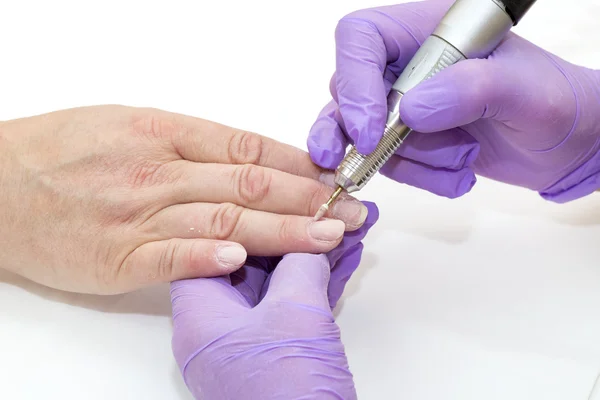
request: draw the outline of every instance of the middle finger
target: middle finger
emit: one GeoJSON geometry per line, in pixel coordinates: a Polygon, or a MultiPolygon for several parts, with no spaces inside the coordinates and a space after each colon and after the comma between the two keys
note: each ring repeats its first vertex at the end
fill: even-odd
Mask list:
{"type": "MultiPolygon", "coordinates": [[[[184,161],[173,162],[173,167],[179,170],[180,178],[174,189],[169,191],[172,201],[178,203],[191,203],[195,202],[212,203],[233,203],[250,209],[278,214],[312,217],[332,193],[333,189],[318,181],[277,170],[250,164],[242,165],[196,163],[184,161]]],[[[335,204],[326,216],[344,221],[347,230],[354,230],[363,225],[367,215],[367,209],[362,203],[350,196],[344,194],[335,204]]]]}

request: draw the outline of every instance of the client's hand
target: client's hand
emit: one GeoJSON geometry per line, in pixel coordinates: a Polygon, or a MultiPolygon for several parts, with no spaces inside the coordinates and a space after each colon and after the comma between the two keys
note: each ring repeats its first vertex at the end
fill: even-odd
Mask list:
{"type": "Polygon", "coordinates": [[[366,222],[359,230],[348,233],[337,248],[325,255],[290,254],[280,258],[250,258],[244,267],[228,276],[217,278],[204,278],[174,282],[171,290],[174,326],[173,351],[187,385],[196,398],[226,400],[230,399],[259,400],[284,399],[356,399],[353,381],[340,337],[340,332],[331,311],[340,297],[346,283],[359,264],[362,251],[362,240],[378,218],[378,210],[374,204],[366,203],[369,210],[366,222]]]}
{"type": "Polygon", "coordinates": [[[363,223],[366,211],[360,202],[346,197],[329,215],[332,219],[315,222],[312,217],[333,190],[318,180],[322,171],[312,163],[307,153],[277,141],[205,120],[159,110],[116,106],[94,106],[74,109],[0,123],[0,266],[42,284],[64,290],[103,294],[124,292],[159,282],[227,274],[243,266],[247,253],[263,256],[280,256],[292,252],[323,253],[337,247],[345,230],[355,230],[363,223]]]}

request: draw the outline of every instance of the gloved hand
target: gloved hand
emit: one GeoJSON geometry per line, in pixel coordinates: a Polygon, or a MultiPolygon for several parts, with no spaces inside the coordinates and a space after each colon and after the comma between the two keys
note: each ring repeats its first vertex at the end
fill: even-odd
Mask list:
{"type": "MultiPolygon", "coordinates": [[[[454,198],[469,192],[476,181],[475,174],[537,191],[546,199],[563,203],[586,195],[599,188],[600,156],[600,72],[570,64],[511,32],[488,59],[466,60],[450,67],[412,89],[401,99],[400,114],[406,125],[415,130],[380,172],[393,180],[424,189],[439,195],[454,198]]],[[[386,97],[392,84],[453,2],[448,0],[432,0],[358,11],[343,18],[336,29],[337,67],[330,85],[333,101],[326,106],[312,128],[308,141],[309,151],[314,162],[325,168],[335,169],[344,156],[344,149],[349,142],[356,143],[358,152],[366,154],[372,151],[382,135],[386,116],[386,97]]]]}
{"type": "Polygon", "coordinates": [[[199,399],[239,400],[304,399],[355,399],[356,395],[339,330],[331,311],[340,297],[347,281],[359,264],[363,247],[361,241],[378,218],[378,209],[373,203],[365,203],[368,209],[367,221],[359,230],[347,233],[339,246],[326,255],[290,254],[280,258],[250,257],[245,266],[228,276],[177,281],[172,284],[171,294],[174,326],[173,351],[186,383],[192,394],[199,399]]]}

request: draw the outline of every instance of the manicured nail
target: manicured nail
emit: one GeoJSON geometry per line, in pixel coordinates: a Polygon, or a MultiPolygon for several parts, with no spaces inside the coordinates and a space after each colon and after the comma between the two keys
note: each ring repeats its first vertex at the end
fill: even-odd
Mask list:
{"type": "Polygon", "coordinates": [[[359,201],[352,198],[341,199],[333,205],[332,216],[341,220],[351,227],[358,227],[362,226],[366,219],[369,210],[359,201]]]}
{"type": "Polygon", "coordinates": [[[336,187],[334,180],[335,173],[331,172],[321,173],[319,180],[322,183],[332,188],[336,187]]]}
{"type": "Polygon", "coordinates": [[[320,220],[322,221],[312,222],[308,228],[308,232],[311,237],[316,240],[329,242],[338,240],[343,235],[345,230],[345,226],[344,222],[337,220],[320,220]]]}
{"type": "Polygon", "coordinates": [[[217,258],[220,264],[228,268],[241,266],[245,262],[247,254],[244,247],[236,245],[228,245],[226,246],[221,246],[217,248],[217,258]]]}

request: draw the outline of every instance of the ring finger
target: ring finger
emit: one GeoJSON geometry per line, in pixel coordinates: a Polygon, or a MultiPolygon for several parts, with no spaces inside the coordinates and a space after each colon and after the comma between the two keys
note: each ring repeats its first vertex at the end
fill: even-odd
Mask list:
{"type": "Polygon", "coordinates": [[[223,240],[238,243],[245,247],[248,253],[257,256],[279,256],[289,253],[301,252],[312,253],[322,253],[330,251],[340,243],[343,237],[345,225],[342,221],[330,219],[314,221],[312,217],[281,215],[248,209],[231,203],[216,204],[206,203],[190,203],[170,206],[157,213],[146,222],[144,230],[150,233],[150,240],[161,240],[173,238],[190,239],[204,239],[223,240]]]}

